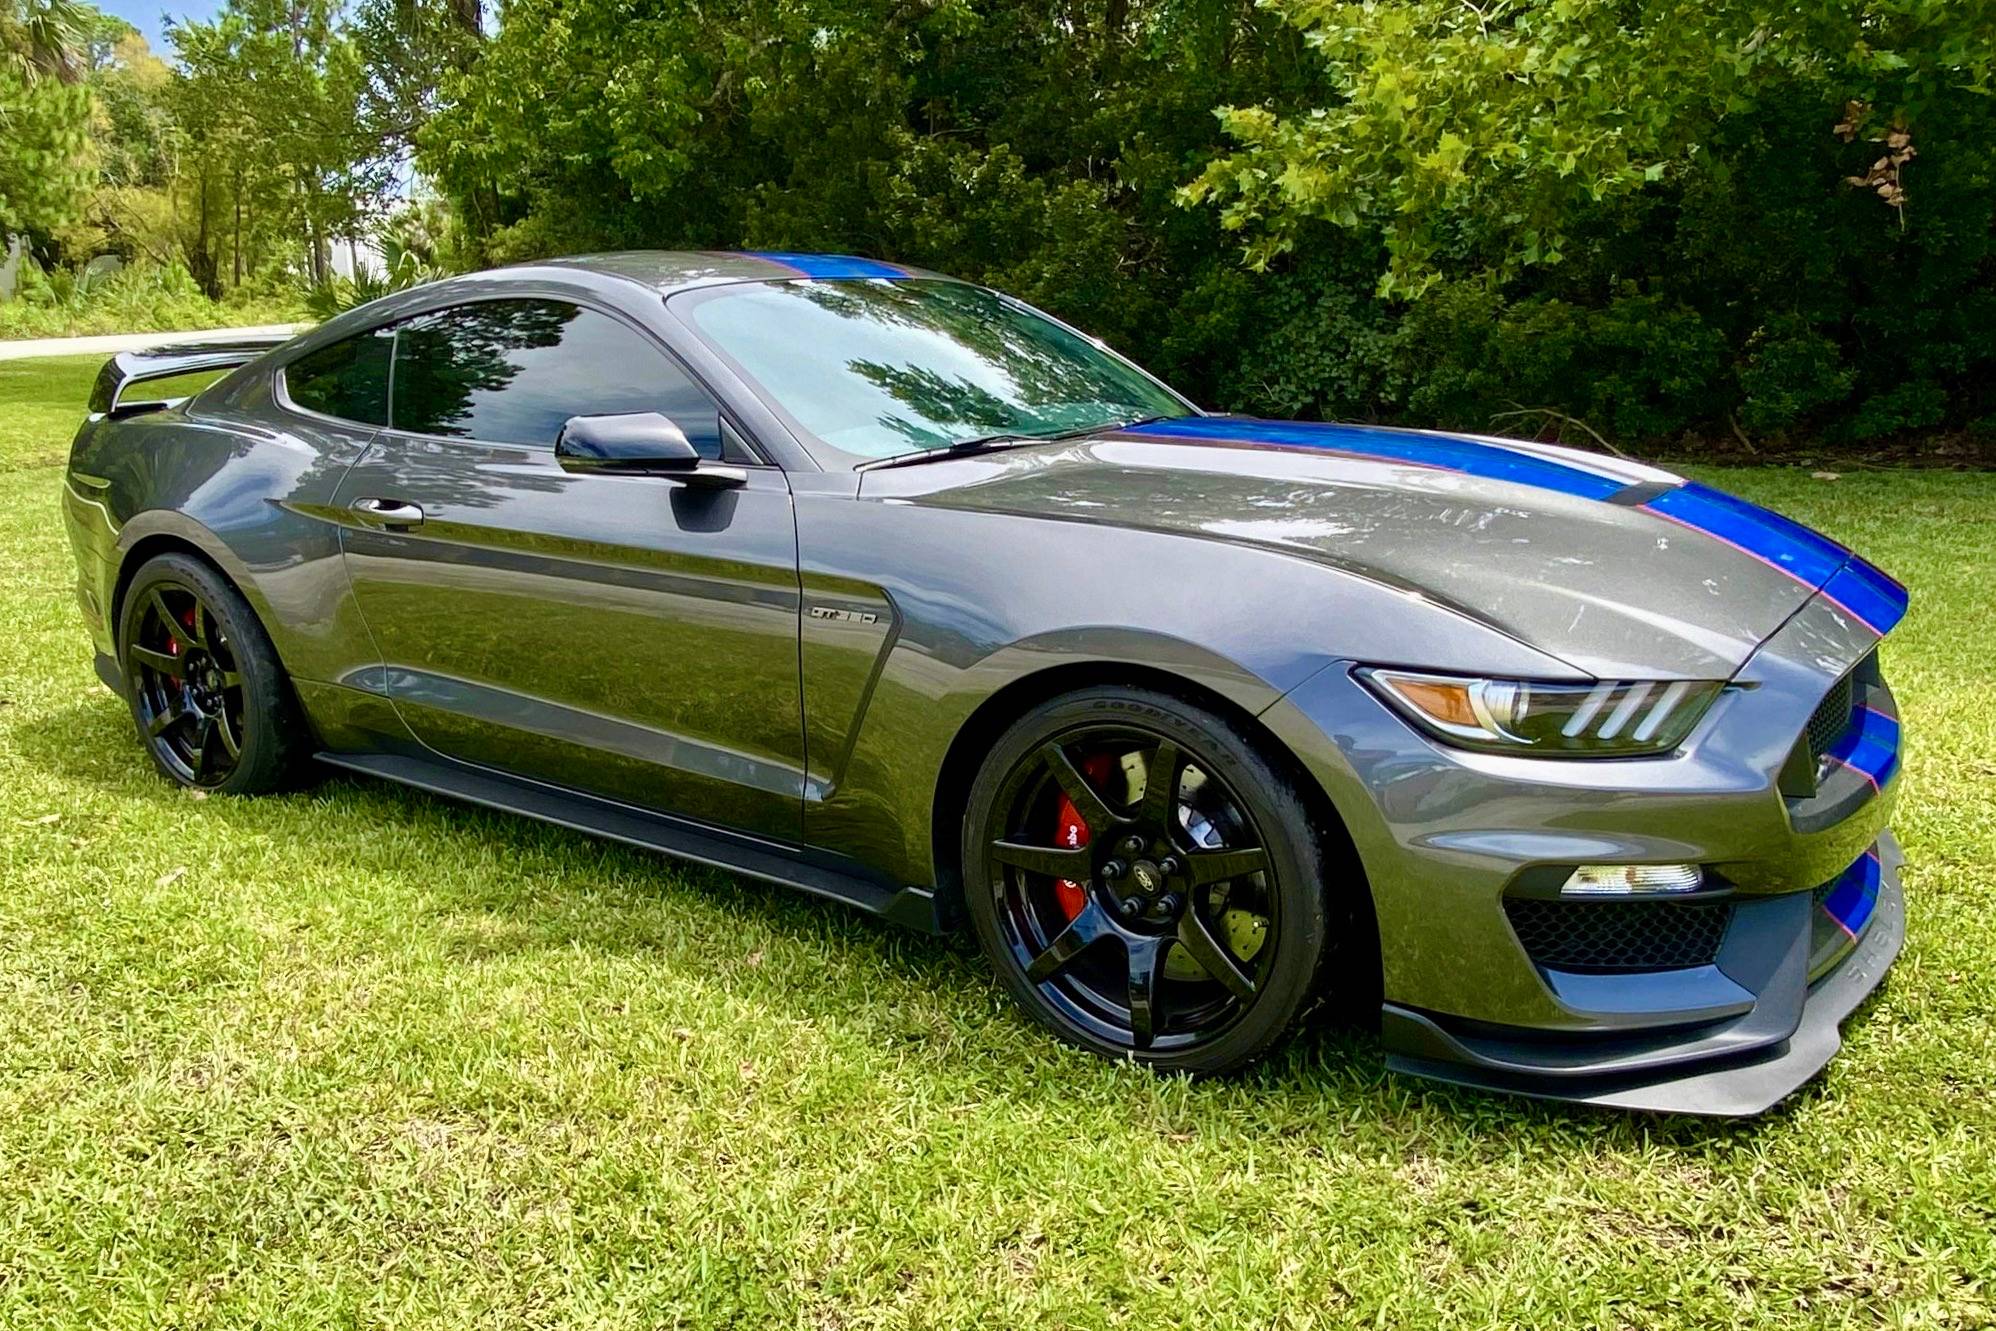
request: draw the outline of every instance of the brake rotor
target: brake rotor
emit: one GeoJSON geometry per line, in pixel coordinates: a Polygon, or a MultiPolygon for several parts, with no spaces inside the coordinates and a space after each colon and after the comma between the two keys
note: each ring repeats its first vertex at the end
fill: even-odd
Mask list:
{"type": "MultiPolygon", "coordinates": [[[[1178,794],[1177,819],[1190,841],[1204,849],[1223,848],[1233,820],[1226,809],[1207,810],[1203,806],[1206,782],[1205,773],[1189,764],[1181,775],[1178,794]]],[[[1267,931],[1267,919],[1243,905],[1230,901],[1234,885],[1223,886],[1216,918],[1220,940],[1239,961],[1252,961],[1263,945],[1267,931]]],[[[1212,978],[1183,948],[1173,948],[1166,956],[1162,973],[1168,978],[1180,980],[1200,980],[1212,978]]]]}

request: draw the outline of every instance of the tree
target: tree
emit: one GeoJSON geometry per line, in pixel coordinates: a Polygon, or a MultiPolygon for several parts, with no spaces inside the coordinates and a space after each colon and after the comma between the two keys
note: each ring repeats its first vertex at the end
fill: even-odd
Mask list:
{"type": "Polygon", "coordinates": [[[220,290],[224,248],[239,268],[244,227],[275,226],[302,242],[302,256],[312,281],[326,280],[333,241],[354,235],[383,205],[392,177],[392,137],[363,113],[371,81],[352,36],[340,21],[336,0],[233,0],[214,22],[177,24],[171,30],[185,66],[172,100],[187,146],[184,195],[192,229],[185,247],[191,272],[211,294],[220,290]]]}
{"type": "Polygon", "coordinates": [[[66,85],[77,82],[85,63],[89,29],[96,13],[78,0],[5,0],[0,5],[0,61],[12,66],[20,80],[31,83],[47,78],[66,85]]]}
{"type": "Polygon", "coordinates": [[[1225,259],[1216,218],[1177,208],[1173,190],[1225,141],[1210,111],[1219,98],[1268,98],[1293,106],[1311,84],[1302,38],[1246,0],[756,0],[727,6],[672,0],[633,7],[610,0],[513,0],[474,63],[445,77],[443,106],[418,137],[418,162],[457,207],[486,260],[616,246],[827,248],[882,254],[988,280],[1071,315],[1167,369],[1179,302],[1192,300],[1206,270],[1225,259]]]}
{"type": "Polygon", "coordinates": [[[48,231],[74,220],[89,184],[88,143],[89,97],[78,81],[83,63],[85,16],[71,0],[0,0],[0,238],[17,231],[48,231]]]}
{"type": "MultiPolygon", "coordinates": [[[[1382,294],[1416,294],[1447,274],[1480,271],[1502,276],[1562,259],[1574,221],[1661,180],[1697,178],[1722,124],[1752,118],[1760,107],[1810,92],[1901,144],[1952,128],[1941,117],[1964,94],[1987,100],[1996,68],[1996,9],[1986,0],[1844,0],[1798,7],[1771,0],[1441,0],[1269,0],[1307,39],[1323,61],[1328,93],[1302,114],[1237,103],[1218,112],[1239,150],[1212,161],[1185,193],[1190,202],[1218,202],[1226,225],[1245,234],[1249,258],[1260,266],[1292,248],[1303,228],[1320,221],[1382,237],[1389,260],[1378,286],[1382,294]]],[[[1880,164],[1882,194],[1899,200],[1896,165],[1880,164]]]]}

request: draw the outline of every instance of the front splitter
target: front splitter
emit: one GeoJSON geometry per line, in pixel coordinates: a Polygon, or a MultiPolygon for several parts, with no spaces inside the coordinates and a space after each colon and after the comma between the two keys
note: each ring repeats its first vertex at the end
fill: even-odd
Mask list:
{"type": "Polygon", "coordinates": [[[1774,1106],[1818,1074],[1841,1047],[1841,1025],[1882,980],[1904,943],[1905,906],[1899,873],[1904,857],[1889,833],[1880,838],[1881,881],[1878,901],[1871,922],[1851,954],[1807,990],[1797,1023],[1785,1039],[1738,1057],[1689,1062],[1665,1045],[1655,1051],[1655,1067],[1601,1076],[1564,1076],[1550,1063],[1545,1072],[1480,1066],[1470,1045],[1452,1035],[1444,1024],[1428,1014],[1390,1004],[1384,1010],[1389,1069],[1466,1086],[1540,1098],[1630,1110],[1728,1117],[1757,1115],[1774,1106]]]}

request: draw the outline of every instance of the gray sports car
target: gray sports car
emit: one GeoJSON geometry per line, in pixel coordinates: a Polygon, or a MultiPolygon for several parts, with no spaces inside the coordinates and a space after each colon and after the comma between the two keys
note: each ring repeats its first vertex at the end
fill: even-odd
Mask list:
{"type": "Polygon", "coordinates": [[[1756,1113],[1817,1072],[1901,945],[1904,913],[1890,833],[1900,729],[1876,647],[1906,610],[1903,589],[1839,545],[1766,511],[1652,467],[1525,441],[1208,415],[1090,337],[986,288],[867,259],[788,254],[632,253],[562,260],[456,278],[384,298],[287,342],[128,353],[106,365],[71,456],[63,504],[100,676],[124,698],[158,770],[181,784],[243,795],[280,788],[322,763],[553,821],[839,899],[928,931],[970,926],[1006,988],[1055,1035],[1100,1054],[1198,1074],[1226,1071],[1262,1054],[1320,1000],[1377,1019],[1392,1067],[1486,1087],[1632,1108],[1756,1113]],[[190,397],[165,400],[143,385],[201,370],[228,372],[190,397]]]}

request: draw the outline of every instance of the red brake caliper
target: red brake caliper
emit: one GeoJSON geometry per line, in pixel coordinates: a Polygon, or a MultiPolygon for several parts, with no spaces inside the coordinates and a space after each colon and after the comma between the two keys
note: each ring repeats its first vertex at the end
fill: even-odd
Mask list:
{"type": "MultiPolygon", "coordinates": [[[[1076,848],[1090,844],[1091,831],[1068,796],[1063,793],[1059,805],[1055,845],[1066,848],[1076,848]]],[[[1086,884],[1064,879],[1055,882],[1056,899],[1069,921],[1080,914],[1086,902],[1087,894],[1086,884]]],[[[1079,765],[1083,777],[1098,790],[1114,768],[1114,755],[1099,754],[1083,759],[1079,765]]]]}

